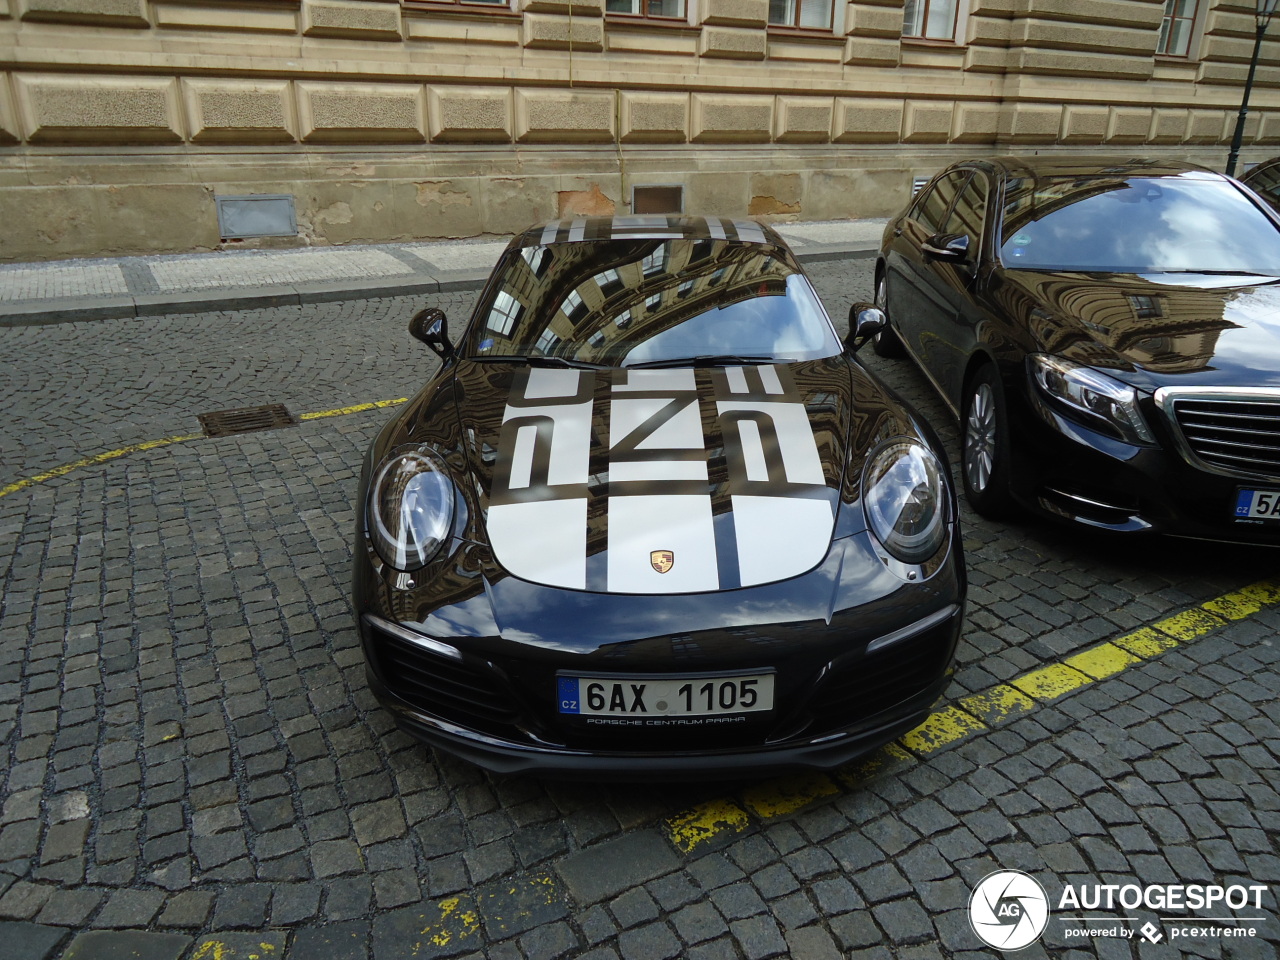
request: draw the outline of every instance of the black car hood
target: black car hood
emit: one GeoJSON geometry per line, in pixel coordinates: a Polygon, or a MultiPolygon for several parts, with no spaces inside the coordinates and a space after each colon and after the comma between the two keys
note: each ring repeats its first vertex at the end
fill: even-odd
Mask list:
{"type": "Polygon", "coordinates": [[[807,362],[750,366],[635,370],[532,367],[517,364],[459,361],[453,386],[467,468],[483,514],[483,530],[497,565],[508,574],[544,586],[618,594],[681,594],[766,584],[800,575],[820,564],[829,551],[840,497],[853,404],[850,363],[840,356],[807,362]]]}
{"type": "Polygon", "coordinates": [[[1034,342],[1031,348],[1107,369],[1120,379],[1148,391],[1164,385],[1280,386],[1280,269],[1275,278],[1243,275],[1055,273],[1009,269],[996,296],[1007,310],[1027,324],[1034,342]]]}

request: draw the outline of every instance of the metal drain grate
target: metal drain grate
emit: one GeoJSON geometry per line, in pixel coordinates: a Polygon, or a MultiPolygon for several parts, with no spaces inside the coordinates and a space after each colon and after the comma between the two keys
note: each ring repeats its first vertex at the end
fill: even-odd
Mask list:
{"type": "Polygon", "coordinates": [[[267,405],[219,411],[198,415],[204,434],[209,437],[220,437],[296,425],[299,421],[281,404],[267,405]]]}

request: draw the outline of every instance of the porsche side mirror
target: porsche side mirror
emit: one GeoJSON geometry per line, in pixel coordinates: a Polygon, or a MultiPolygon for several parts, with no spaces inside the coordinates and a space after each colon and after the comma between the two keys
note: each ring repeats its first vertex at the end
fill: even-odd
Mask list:
{"type": "Polygon", "coordinates": [[[922,252],[931,258],[947,262],[960,263],[968,262],[969,254],[970,238],[966,235],[944,234],[936,234],[924,240],[921,246],[922,252]]]}
{"type": "Polygon", "coordinates": [[[887,327],[887,318],[883,311],[870,302],[856,302],[849,309],[849,332],[845,340],[845,345],[851,352],[855,352],[887,327]]]}
{"type": "Polygon", "coordinates": [[[444,360],[451,358],[456,351],[448,337],[445,312],[437,308],[431,307],[418,312],[410,321],[409,330],[412,336],[426,344],[444,360]]]}

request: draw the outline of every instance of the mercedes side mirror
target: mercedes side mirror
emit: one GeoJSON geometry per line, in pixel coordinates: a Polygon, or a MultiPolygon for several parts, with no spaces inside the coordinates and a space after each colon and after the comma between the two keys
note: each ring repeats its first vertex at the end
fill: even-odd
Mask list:
{"type": "Polygon", "coordinates": [[[936,234],[922,241],[921,248],[924,254],[932,259],[955,263],[964,263],[969,261],[969,253],[970,239],[967,235],[945,234],[936,234]]]}
{"type": "Polygon", "coordinates": [[[887,327],[887,319],[885,313],[873,304],[866,302],[856,302],[849,309],[849,332],[845,340],[845,347],[854,353],[887,327]]]}
{"type": "Polygon", "coordinates": [[[409,325],[409,331],[413,337],[423,342],[440,356],[442,360],[449,360],[455,353],[455,349],[448,337],[445,312],[432,306],[421,311],[412,318],[409,325]]]}

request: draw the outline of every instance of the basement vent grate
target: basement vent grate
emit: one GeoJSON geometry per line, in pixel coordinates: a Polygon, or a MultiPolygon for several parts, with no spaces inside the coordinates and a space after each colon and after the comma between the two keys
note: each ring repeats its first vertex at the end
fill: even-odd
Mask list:
{"type": "Polygon", "coordinates": [[[266,405],[211,412],[197,416],[207,437],[220,437],[296,425],[299,421],[281,404],[266,405]]]}

